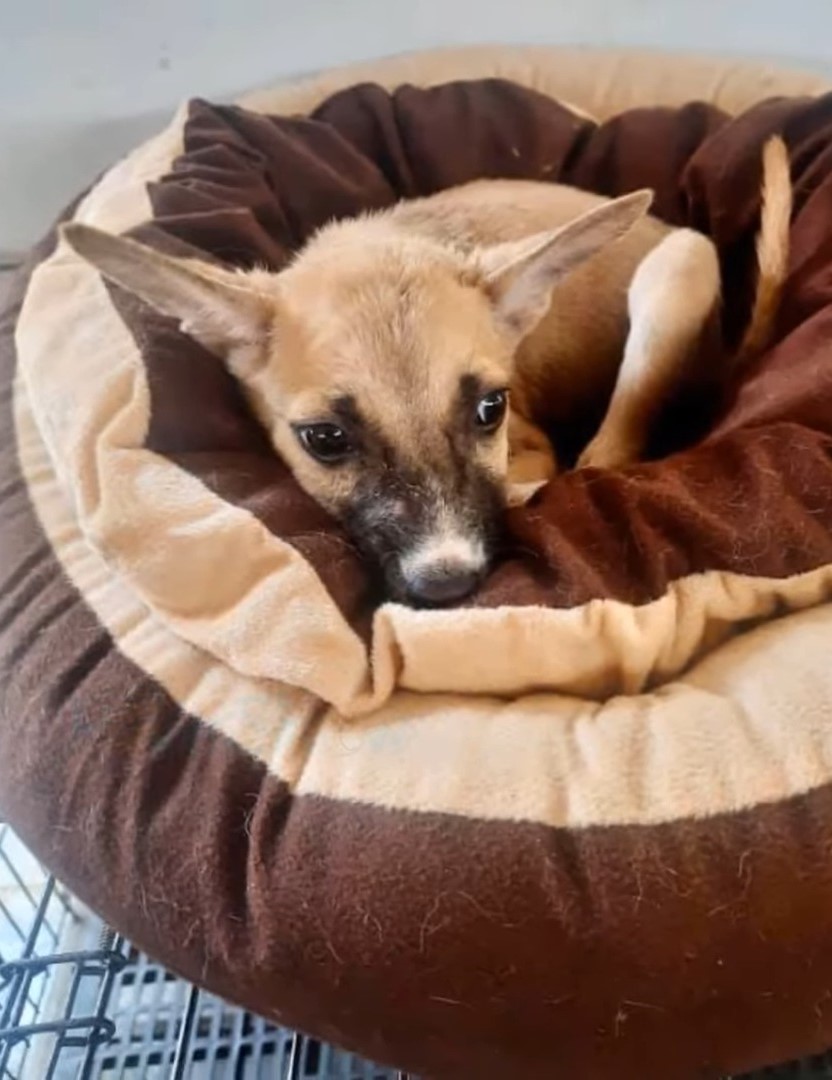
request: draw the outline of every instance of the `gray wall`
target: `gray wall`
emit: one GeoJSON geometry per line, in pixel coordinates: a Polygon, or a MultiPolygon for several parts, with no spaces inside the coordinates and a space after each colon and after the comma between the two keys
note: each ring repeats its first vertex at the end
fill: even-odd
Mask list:
{"type": "Polygon", "coordinates": [[[769,57],[832,72],[832,0],[340,0],[0,0],[0,252],[13,251],[31,242],[63,202],[122,151],[158,127],[181,98],[194,95],[220,98],[265,82],[339,63],[422,47],[480,42],[586,43],[604,45],[642,45],[769,57]]]}

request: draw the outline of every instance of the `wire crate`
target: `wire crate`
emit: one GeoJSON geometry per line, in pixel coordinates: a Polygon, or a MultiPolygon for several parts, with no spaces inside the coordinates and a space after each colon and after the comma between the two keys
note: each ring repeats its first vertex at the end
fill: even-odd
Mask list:
{"type": "MultiPolygon", "coordinates": [[[[0,1080],[408,1080],[406,1074],[375,1065],[236,1008],[168,973],[107,927],[64,888],[33,858],[8,825],[0,823],[0,1080]]],[[[831,1054],[751,1073],[743,1080],[832,1080],[831,1054]]]]}

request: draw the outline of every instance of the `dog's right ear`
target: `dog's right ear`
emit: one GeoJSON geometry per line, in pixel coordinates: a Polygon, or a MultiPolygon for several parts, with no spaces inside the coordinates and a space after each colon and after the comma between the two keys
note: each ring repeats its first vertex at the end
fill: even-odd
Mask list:
{"type": "Polygon", "coordinates": [[[262,341],[267,331],[272,308],[269,298],[259,293],[247,282],[245,273],[233,273],[196,260],[173,258],[129,238],[108,233],[87,225],[75,222],[62,226],[61,235],[71,249],[97,269],[107,279],[144,301],[160,313],[178,320],[183,330],[213,352],[223,356],[236,349],[262,341]]]}

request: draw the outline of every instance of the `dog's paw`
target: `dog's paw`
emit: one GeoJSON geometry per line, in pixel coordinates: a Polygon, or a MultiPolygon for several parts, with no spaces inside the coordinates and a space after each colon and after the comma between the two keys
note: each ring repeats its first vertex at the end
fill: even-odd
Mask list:
{"type": "Polygon", "coordinates": [[[520,506],[524,505],[530,501],[532,497],[548,483],[548,479],[543,479],[534,481],[522,483],[509,483],[506,488],[506,501],[510,507],[520,506]]]}
{"type": "Polygon", "coordinates": [[[557,471],[551,456],[534,453],[528,453],[513,460],[510,464],[505,483],[505,495],[508,506],[524,505],[542,488],[550,481],[557,471]]]}
{"type": "Polygon", "coordinates": [[[609,469],[621,468],[639,460],[640,452],[639,448],[627,440],[608,437],[600,433],[587,446],[579,456],[576,465],[578,469],[588,468],[609,469]]]}

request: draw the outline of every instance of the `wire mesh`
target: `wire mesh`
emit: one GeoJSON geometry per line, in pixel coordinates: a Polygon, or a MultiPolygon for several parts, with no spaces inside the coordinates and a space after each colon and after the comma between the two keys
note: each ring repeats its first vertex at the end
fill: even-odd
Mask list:
{"type": "Polygon", "coordinates": [[[8,826],[0,822],[0,1080],[408,1080],[405,1076],[275,1025],[187,984],[156,964],[107,927],[68,893],[30,854],[8,826]]]}

